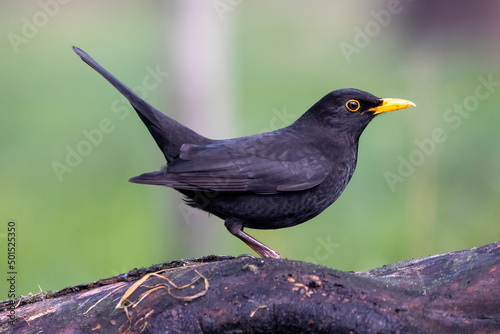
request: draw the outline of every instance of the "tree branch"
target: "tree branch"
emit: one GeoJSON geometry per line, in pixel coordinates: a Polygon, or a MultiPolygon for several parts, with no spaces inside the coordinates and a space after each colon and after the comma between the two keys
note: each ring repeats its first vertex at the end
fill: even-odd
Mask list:
{"type": "Polygon", "coordinates": [[[9,324],[10,302],[0,302],[0,333],[57,333],[69,330],[73,333],[175,333],[179,332],[200,333],[256,333],[265,332],[282,333],[355,332],[371,333],[408,332],[415,333],[500,332],[500,242],[481,247],[405,261],[364,272],[345,272],[309,263],[289,260],[221,257],[211,256],[198,259],[172,262],[148,268],[136,269],[122,275],[61,290],[57,292],[41,293],[16,300],[14,325],[9,324]]]}

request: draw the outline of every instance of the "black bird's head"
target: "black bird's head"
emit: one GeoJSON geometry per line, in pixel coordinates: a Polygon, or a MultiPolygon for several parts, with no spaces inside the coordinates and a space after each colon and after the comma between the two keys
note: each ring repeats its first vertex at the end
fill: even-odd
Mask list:
{"type": "Polygon", "coordinates": [[[335,136],[344,133],[356,141],[370,121],[377,115],[382,113],[414,106],[416,105],[412,102],[403,99],[385,98],[379,98],[367,92],[352,88],[336,90],[328,94],[321,99],[314,105],[296,122],[300,124],[308,126],[312,123],[316,123],[315,128],[320,129],[325,132],[335,136]]]}

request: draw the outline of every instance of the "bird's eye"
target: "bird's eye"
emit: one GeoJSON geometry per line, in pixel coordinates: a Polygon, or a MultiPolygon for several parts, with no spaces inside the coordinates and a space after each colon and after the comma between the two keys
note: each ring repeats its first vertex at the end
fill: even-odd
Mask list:
{"type": "Polygon", "coordinates": [[[346,103],[346,107],[349,111],[353,112],[357,111],[360,107],[360,105],[358,101],[356,100],[350,100],[346,103]]]}

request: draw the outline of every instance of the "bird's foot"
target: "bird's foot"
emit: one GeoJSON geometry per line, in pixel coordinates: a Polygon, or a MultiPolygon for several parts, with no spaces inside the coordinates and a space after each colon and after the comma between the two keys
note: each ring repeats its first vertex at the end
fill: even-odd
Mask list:
{"type": "Polygon", "coordinates": [[[258,247],[260,248],[258,249],[251,247],[263,258],[267,258],[280,259],[282,258],[279,253],[278,253],[270,248],[262,244],[265,248],[258,247]]]}
{"type": "Polygon", "coordinates": [[[241,221],[233,219],[226,219],[225,224],[226,227],[230,233],[237,237],[244,242],[258,254],[263,258],[268,258],[281,259],[280,254],[270,248],[249,235],[243,231],[243,227],[241,221]]]}

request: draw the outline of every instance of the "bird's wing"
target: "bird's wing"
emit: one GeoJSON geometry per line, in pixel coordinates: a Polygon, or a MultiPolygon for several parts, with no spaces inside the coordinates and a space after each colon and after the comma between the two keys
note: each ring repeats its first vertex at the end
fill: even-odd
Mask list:
{"type": "Polygon", "coordinates": [[[257,145],[253,143],[249,145],[227,145],[213,144],[203,146],[188,144],[183,145],[179,156],[162,171],[148,173],[132,178],[131,182],[147,184],[162,185],[178,189],[198,191],[229,192],[251,192],[261,194],[271,194],[281,192],[305,190],[316,186],[322,182],[331,170],[331,165],[318,149],[306,145],[289,147],[291,145],[257,145]]]}

